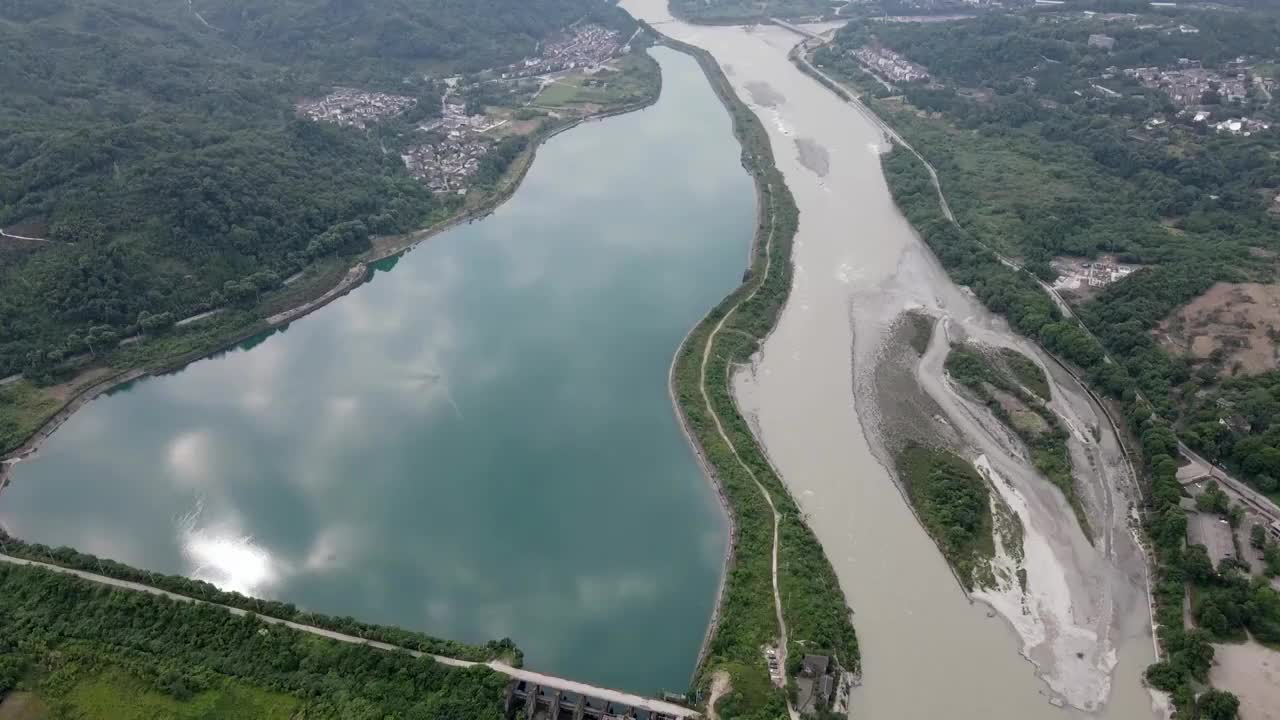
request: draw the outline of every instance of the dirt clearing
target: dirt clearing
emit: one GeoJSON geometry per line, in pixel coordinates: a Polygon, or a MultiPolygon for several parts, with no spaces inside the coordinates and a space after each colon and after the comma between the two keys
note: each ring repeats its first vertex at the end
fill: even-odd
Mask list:
{"type": "Polygon", "coordinates": [[[0,702],[0,720],[41,720],[49,715],[48,708],[41,699],[32,693],[16,691],[4,697],[0,702]]]}
{"type": "Polygon", "coordinates": [[[1241,702],[1239,713],[1241,720],[1280,720],[1280,654],[1254,642],[1239,644],[1215,644],[1214,663],[1210,673],[1210,680],[1214,686],[1235,693],[1241,702]]]}
{"type": "Polygon", "coordinates": [[[1220,363],[1224,375],[1263,373],[1280,367],[1275,338],[1280,336],[1280,284],[1237,283],[1216,283],[1205,293],[1177,310],[1158,327],[1157,336],[1166,347],[1197,360],[1214,360],[1220,363]]]}
{"type": "Polygon", "coordinates": [[[1024,404],[1016,397],[988,384],[988,390],[991,394],[1009,415],[1016,429],[1041,435],[1049,429],[1047,422],[1039,415],[1024,404]]]}

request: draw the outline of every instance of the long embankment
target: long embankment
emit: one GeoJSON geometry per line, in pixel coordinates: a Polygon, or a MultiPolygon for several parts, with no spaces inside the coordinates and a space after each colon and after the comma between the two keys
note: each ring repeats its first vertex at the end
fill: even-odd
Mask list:
{"type": "Polygon", "coordinates": [[[180,602],[214,606],[240,617],[252,615],[260,621],[268,624],[284,626],[296,631],[344,643],[365,646],[388,652],[402,652],[416,658],[427,658],[447,666],[463,668],[481,665],[492,671],[516,680],[553,687],[627,706],[663,714],[682,720],[688,720],[700,716],[697,712],[684,706],[617,690],[589,685],[517,667],[497,658],[468,659],[426,651],[410,646],[337,631],[326,627],[257,613],[239,606],[222,604],[209,600],[173,592],[147,584],[128,581],[87,571],[0,553],[0,563],[38,569],[121,590],[136,592],[180,602]]]}
{"type": "Polygon", "coordinates": [[[640,101],[582,116],[539,131],[531,138],[528,149],[517,158],[498,188],[481,202],[426,228],[407,234],[375,240],[373,248],[358,257],[335,284],[317,295],[219,336],[195,350],[181,353],[140,367],[118,367],[103,379],[87,383],[69,395],[58,409],[17,445],[6,450],[0,447],[0,493],[4,489],[15,461],[31,456],[78,410],[96,397],[141,378],[175,372],[197,361],[225,351],[249,339],[296,321],[345,296],[368,280],[370,265],[405,253],[429,239],[455,227],[487,216],[513,196],[531,168],[541,144],[584,123],[641,110],[657,102],[662,89],[660,85],[654,93],[640,101]]]}
{"type": "Polygon", "coordinates": [[[712,309],[687,335],[678,350],[669,375],[671,396],[686,436],[715,487],[728,514],[731,538],[719,595],[695,673],[694,686],[703,688],[717,669],[729,673],[735,707],[746,712],[767,709],[779,715],[788,711],[788,697],[770,679],[762,648],[779,644],[783,679],[795,671],[803,653],[831,653],[850,672],[860,669],[860,658],[849,607],[827,557],[736,406],[730,381],[734,366],[748,362],[775,325],[791,288],[791,250],[798,223],[798,210],[773,157],[768,137],[758,117],[737,95],[718,63],[707,51],[667,37],[647,26],[665,45],[695,57],[729,114],[742,149],[742,163],[754,180],[758,201],[758,223],[743,284],[712,309]]]}

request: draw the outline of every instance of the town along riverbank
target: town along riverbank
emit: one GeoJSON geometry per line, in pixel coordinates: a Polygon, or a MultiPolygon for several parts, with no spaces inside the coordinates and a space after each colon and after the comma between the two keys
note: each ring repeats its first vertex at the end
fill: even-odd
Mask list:
{"type": "Polygon", "coordinates": [[[686,687],[711,610],[724,552],[725,523],[671,412],[664,386],[671,355],[688,328],[741,281],[742,258],[755,228],[755,198],[727,117],[692,58],[657,47],[664,78],[660,101],[642,111],[580,126],[546,143],[517,193],[488,217],[444,232],[411,252],[372,266],[372,279],[320,312],[175,374],[143,380],[90,404],[70,419],[35,459],[22,462],[0,502],[0,524],[28,540],[67,545],[155,570],[188,574],[311,609],[463,640],[510,636],[524,650],[527,667],[612,687],[645,692],[686,687]]]}
{"type": "MultiPolygon", "coordinates": [[[[786,57],[800,37],[773,27],[733,28],[692,27],[670,19],[661,0],[635,0],[626,7],[667,34],[711,51],[735,88],[767,128],[777,162],[800,212],[793,259],[795,282],[780,320],[749,372],[738,374],[737,399],[825,548],[854,609],[863,657],[863,685],[853,693],[852,714],[865,717],[1053,718],[1064,714],[1050,702],[1093,708],[1066,712],[1128,718],[1151,715],[1151,702],[1139,678],[1152,653],[1140,572],[1117,572],[1126,590],[1114,603],[1116,624],[1106,623],[1098,636],[1116,647],[1116,668],[1105,667],[1106,653],[1081,658],[1071,653],[1055,666],[1027,649],[1025,639],[987,605],[970,601],[897,489],[877,417],[883,412],[874,377],[888,336],[906,309],[922,309],[993,345],[1018,344],[999,320],[979,311],[966,293],[952,285],[895,207],[881,170],[880,154],[889,148],[881,131],[863,115],[794,67],[786,57]],[[1023,660],[1024,651],[1043,666],[1023,660]]],[[[1078,527],[1064,529],[1070,551],[1091,546],[1078,527]]],[[[1087,576],[1093,561],[1077,565],[1067,551],[1072,577],[1087,576]]],[[[1026,485],[1027,493],[1055,492],[1046,480],[1043,488],[1026,485]]],[[[1081,593],[1114,575],[1081,584],[1081,593]]]]}

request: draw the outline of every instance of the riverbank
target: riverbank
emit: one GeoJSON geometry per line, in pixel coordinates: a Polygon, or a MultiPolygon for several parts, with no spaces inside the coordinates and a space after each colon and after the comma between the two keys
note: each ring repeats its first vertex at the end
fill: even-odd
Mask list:
{"type": "MultiPolygon", "coordinates": [[[[1081,474],[1073,481],[1080,500],[1073,503],[1095,548],[1074,547],[1074,533],[1054,518],[1070,511],[1035,485],[1043,482],[1009,442],[1008,433],[977,407],[966,408],[960,416],[953,412],[967,403],[939,384],[933,393],[939,401],[952,406],[951,421],[964,420],[966,437],[983,438],[984,463],[995,461],[1004,466],[987,473],[1026,526],[1026,565],[1031,591],[1009,582],[995,592],[975,593],[1006,617],[1024,641],[1024,654],[1059,695],[1073,706],[1092,711],[1104,707],[1114,714],[1120,706],[1141,707],[1133,691],[1141,677],[1141,666],[1134,661],[1146,655],[1154,643],[1147,551],[1135,529],[1138,523],[1134,508],[1142,503],[1141,489],[1125,448],[1125,438],[1107,409],[1073,373],[1056,373],[1061,363],[1053,354],[1035,347],[1056,391],[1048,407],[1071,431],[1067,438],[1071,463],[1081,474]],[[1094,428],[1092,439],[1084,433],[1094,428]],[[1141,575],[1140,585],[1131,581],[1141,575]]],[[[855,95],[811,66],[804,54],[811,42],[806,40],[791,54],[796,66],[864,114],[901,148],[885,162],[890,185],[906,218],[917,227],[937,228],[956,224],[930,165],[883,119],[861,103],[855,95]],[[911,206],[903,207],[902,159],[912,155],[926,171],[911,179],[911,206]],[[931,206],[926,215],[926,191],[931,206]]],[[[1022,268],[997,255],[990,260],[1000,273],[1018,273],[1022,268]]],[[[1165,699],[1154,693],[1149,704],[1163,715],[1165,699]]],[[[936,253],[938,239],[927,234],[924,239],[936,253]]],[[[941,373],[940,361],[928,378],[941,373]]]]}
{"type": "Polygon", "coordinates": [[[226,351],[257,336],[285,327],[343,297],[367,281],[371,274],[369,266],[400,256],[429,239],[458,226],[487,216],[513,196],[530,170],[542,144],[561,134],[586,123],[641,110],[656,103],[661,94],[661,80],[654,93],[640,102],[600,110],[535,132],[527,148],[513,163],[495,191],[471,207],[421,230],[402,235],[373,238],[370,250],[354,257],[354,263],[344,269],[324,268],[317,273],[321,279],[338,276],[334,285],[302,288],[286,286],[279,293],[302,296],[286,307],[273,307],[273,298],[267,297],[252,312],[252,317],[246,318],[239,312],[234,319],[216,318],[185,331],[198,338],[192,343],[197,347],[156,359],[148,357],[146,344],[131,343],[125,352],[127,358],[142,358],[137,363],[94,365],[80,369],[75,376],[57,386],[69,390],[47,417],[36,424],[36,429],[9,449],[0,453],[0,494],[7,485],[13,464],[34,455],[55,431],[76,411],[95,398],[141,378],[176,372],[197,361],[226,351]],[[214,330],[211,337],[199,338],[200,334],[222,325],[224,320],[229,327],[223,331],[214,330]],[[109,373],[109,377],[86,384],[81,378],[109,373]]]}

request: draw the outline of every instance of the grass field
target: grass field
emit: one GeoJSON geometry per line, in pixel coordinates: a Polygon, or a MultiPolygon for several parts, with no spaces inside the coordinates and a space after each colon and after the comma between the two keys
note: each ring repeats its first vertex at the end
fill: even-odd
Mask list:
{"type": "Polygon", "coordinates": [[[299,704],[297,698],[241,685],[228,680],[222,688],[202,692],[182,701],[146,689],[142,683],[124,674],[109,673],[83,680],[72,688],[63,701],[71,710],[70,717],[107,718],[114,720],[150,720],[154,718],[171,718],[175,720],[285,720],[294,716],[299,704]]]}
{"type": "Polygon", "coordinates": [[[56,397],[42,391],[26,380],[19,381],[0,387],[0,452],[6,451],[19,445],[37,429],[45,420],[56,412],[62,404],[56,397]]]}
{"type": "Polygon", "coordinates": [[[588,105],[610,106],[615,105],[624,105],[639,101],[654,92],[660,81],[660,72],[653,58],[643,54],[635,54],[621,57],[616,63],[617,70],[603,70],[592,75],[574,74],[559,78],[547,86],[531,101],[534,106],[545,108],[581,108],[588,105]]]}

